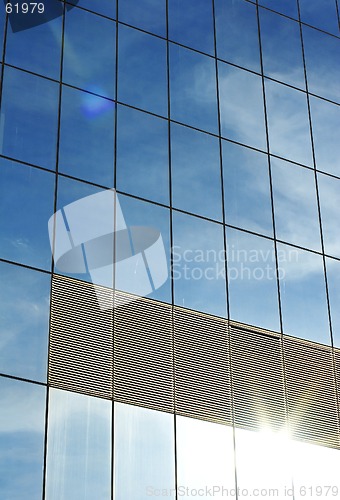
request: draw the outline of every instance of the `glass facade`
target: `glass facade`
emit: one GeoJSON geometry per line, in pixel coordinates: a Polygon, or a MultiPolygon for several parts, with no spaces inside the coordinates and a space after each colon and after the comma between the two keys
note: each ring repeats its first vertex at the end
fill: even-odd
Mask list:
{"type": "MultiPolygon", "coordinates": [[[[287,498],[339,498],[340,424],[340,208],[340,13],[338,0],[43,0],[39,3],[3,2],[0,7],[0,397],[0,498],[34,500],[143,500],[150,497],[239,499],[249,496],[287,498]],[[291,341],[329,355],[337,418],[329,442],[318,435],[293,439],[296,422],[290,415],[292,400],[286,354],[291,341]],[[270,369],[274,364],[283,377],[286,420],[279,428],[267,428],[265,423],[277,410],[274,401],[279,389],[272,389],[256,418],[263,428],[235,422],[234,408],[247,399],[242,391],[239,404],[234,374],[243,350],[235,354],[230,335],[232,327],[279,339],[281,367],[269,348],[265,358],[252,340],[251,354],[244,362],[245,374],[254,361],[270,369]],[[92,358],[93,352],[114,359],[103,376],[112,389],[109,396],[91,389],[92,379],[101,368],[92,358]],[[229,416],[221,420],[213,403],[206,403],[230,376],[231,390],[220,405],[229,416]],[[215,338],[220,338],[228,355],[218,370],[212,361],[215,338]],[[62,363],[75,363],[73,385],[66,385],[62,363]],[[207,401],[185,389],[190,382],[204,388],[207,401]],[[114,358],[131,349],[139,349],[137,357],[114,358]],[[93,314],[90,303],[95,294],[100,304],[93,314]],[[77,297],[72,290],[74,282],[85,291],[77,297]],[[111,343],[100,343],[105,328],[111,343]],[[124,378],[123,389],[116,389],[118,377],[124,378]],[[176,310],[191,320],[176,319],[176,310]],[[154,339],[164,338],[164,351],[154,339]],[[56,344],[56,359],[51,355],[51,344],[56,344]],[[71,352],[81,358],[79,368],[71,352]],[[158,390],[148,392],[149,382],[158,390]]],[[[323,382],[313,382],[309,392],[299,394],[299,418],[313,420],[312,401],[323,382]]],[[[243,378],[255,393],[263,381],[260,374],[243,378]]],[[[328,433],[328,420],[315,409],[321,432],[328,433]]],[[[313,380],[313,371],[300,366],[302,380],[313,380]]]]}

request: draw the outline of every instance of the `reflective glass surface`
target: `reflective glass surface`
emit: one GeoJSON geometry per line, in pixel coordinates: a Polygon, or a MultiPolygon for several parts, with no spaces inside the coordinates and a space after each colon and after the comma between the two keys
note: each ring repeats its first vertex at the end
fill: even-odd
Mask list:
{"type": "Polygon", "coordinates": [[[222,225],[173,211],[173,262],[174,296],[175,304],[184,307],[223,317],[226,317],[225,264],[225,257],[222,225]]]}
{"type": "Polygon", "coordinates": [[[170,43],[170,78],[171,118],[176,121],[213,133],[217,133],[218,128],[217,111],[216,82],[216,72],[214,59],[170,43]]]}
{"type": "Polygon", "coordinates": [[[261,77],[246,71],[239,69],[227,64],[219,63],[219,82],[220,104],[222,136],[226,138],[252,146],[266,151],[266,139],[264,118],[262,82],[261,77]]]}
{"type": "Polygon", "coordinates": [[[306,89],[303,64],[302,49],[299,24],[296,22],[265,9],[260,9],[260,19],[261,31],[262,51],[264,74],[269,77],[300,88],[306,89]]]}
{"type": "Polygon", "coordinates": [[[0,12],[0,59],[2,62],[3,56],[3,50],[4,34],[4,30],[6,18],[6,14],[5,9],[1,9],[0,12]]]}
{"type": "Polygon", "coordinates": [[[327,278],[329,297],[331,318],[332,324],[333,343],[335,347],[340,348],[340,261],[330,258],[326,258],[326,264],[327,278]]]}
{"type": "Polygon", "coordinates": [[[0,377],[0,398],[1,402],[0,421],[0,468],[1,472],[0,491],[0,497],[5,500],[23,499],[28,500],[36,500],[42,498],[43,478],[44,448],[45,413],[45,388],[38,385],[0,377]]]}
{"type": "Polygon", "coordinates": [[[282,317],[284,333],[298,337],[330,345],[330,340],[329,323],[326,298],[325,280],[323,262],[322,256],[282,244],[278,244],[278,252],[282,317]]]}
{"type": "MultiPolygon", "coordinates": [[[[193,491],[208,492],[206,498],[213,492],[214,499],[220,500],[226,497],[226,491],[231,493],[235,488],[233,429],[228,426],[177,416],[176,421],[177,479],[178,497],[191,500],[195,495],[193,491]]],[[[236,496],[229,494],[233,499],[236,496]]]]}
{"type": "Polygon", "coordinates": [[[121,191],[164,204],[169,204],[169,177],[168,154],[168,125],[167,121],[139,111],[123,106],[118,106],[117,137],[117,189],[121,191]]]}
{"type": "Polygon", "coordinates": [[[75,4],[79,7],[104,15],[111,18],[116,18],[116,0],[65,0],[71,4],[75,4]]]}
{"type": "Polygon", "coordinates": [[[6,374],[43,382],[46,380],[47,366],[47,352],[49,321],[50,275],[6,263],[0,261],[0,280],[1,284],[0,293],[0,372],[6,374]]]}
{"type": "Polygon", "coordinates": [[[52,173],[3,159],[0,160],[0,257],[42,269],[49,270],[51,265],[51,253],[48,236],[47,223],[53,211],[54,181],[55,177],[52,173]]]}
{"type": "Polygon", "coordinates": [[[222,144],[223,160],[225,221],[227,224],[250,230],[265,235],[272,236],[273,231],[272,220],[272,210],[270,192],[268,158],[265,154],[224,140],[222,144]]]}
{"type": "Polygon", "coordinates": [[[166,0],[125,0],[119,3],[119,21],[123,22],[161,36],[165,37],[166,31],[166,0]]]}
{"type": "Polygon", "coordinates": [[[58,84],[6,66],[4,74],[1,113],[1,135],[0,150],[3,155],[51,169],[55,170],[58,114],[58,84]]]}
{"type": "Polygon", "coordinates": [[[174,449],[174,416],[170,414],[123,404],[115,402],[114,431],[114,500],[121,500],[132,499],[145,500],[151,497],[158,497],[162,495],[162,491],[167,492],[167,496],[173,499],[175,485],[174,468],[175,464],[174,449]]]}
{"type": "Polygon", "coordinates": [[[66,12],[64,44],[63,71],[63,81],[69,84],[95,93],[113,99],[115,98],[115,56],[116,24],[110,20],[78,8],[74,8],[66,12]]]}
{"type": "Polygon", "coordinates": [[[258,0],[259,4],[275,11],[286,15],[291,17],[295,19],[298,19],[298,13],[297,0],[275,0],[275,2],[272,1],[274,0],[258,0]]]}
{"type": "Polygon", "coordinates": [[[319,222],[314,171],[294,164],[273,158],[271,159],[272,182],[273,188],[274,206],[276,233],[278,239],[321,252],[320,226],[319,222]]]}
{"type": "Polygon", "coordinates": [[[166,60],[166,42],[154,36],[120,25],[118,31],[119,35],[118,54],[118,100],[122,102],[163,116],[167,116],[167,83],[166,60]]]}
{"type": "Polygon", "coordinates": [[[102,98],[64,86],[62,92],[62,101],[59,150],[59,172],[102,185],[113,188],[114,168],[114,103],[106,99],[102,98]]]}
{"type": "Polygon", "coordinates": [[[226,61],[255,71],[260,72],[260,60],[256,6],[243,0],[239,1],[229,0],[215,0],[216,39],[217,43],[217,57],[226,61]]]}
{"type": "Polygon", "coordinates": [[[339,233],[340,213],[340,180],[323,174],[318,174],[318,186],[320,202],[322,227],[325,253],[331,256],[340,257],[340,237],[339,233]]]}
{"type": "Polygon", "coordinates": [[[212,1],[208,0],[169,0],[168,5],[169,39],[182,44],[209,54],[214,55],[214,31],[213,22],[212,1]]]}
{"type": "Polygon", "coordinates": [[[337,14],[337,7],[336,0],[323,0],[322,3],[317,0],[299,0],[300,12],[301,21],[339,36],[339,28],[337,14]]]}
{"type": "Polygon", "coordinates": [[[277,285],[274,248],[273,241],[227,227],[228,276],[230,315],[230,319],[276,331],[280,330],[278,306],[277,285]]]}
{"type": "Polygon", "coordinates": [[[49,500],[57,500],[69,498],[76,500],[109,500],[111,496],[111,473],[110,469],[111,455],[111,413],[112,403],[106,400],[50,388],[47,445],[46,496],[49,500]]]}
{"type": "Polygon", "coordinates": [[[171,131],[171,155],[172,177],[172,192],[173,206],[179,209],[220,221],[222,220],[222,198],[219,143],[218,138],[176,124],[172,124],[171,131]]]}
{"type": "Polygon", "coordinates": [[[294,161],[303,164],[311,166],[313,165],[308,112],[306,94],[283,85],[265,79],[266,98],[269,136],[269,144],[271,153],[294,161]]]}

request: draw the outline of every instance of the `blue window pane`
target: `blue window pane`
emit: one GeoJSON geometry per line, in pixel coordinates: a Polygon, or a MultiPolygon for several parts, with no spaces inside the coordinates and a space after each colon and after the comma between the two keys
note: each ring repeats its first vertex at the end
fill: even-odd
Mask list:
{"type": "Polygon", "coordinates": [[[226,318],[225,257],[223,231],[222,225],[177,212],[173,212],[173,272],[175,300],[176,305],[200,311],[226,318]]]}
{"type": "Polygon", "coordinates": [[[0,330],[1,343],[0,348],[0,372],[6,374],[43,382],[46,380],[47,366],[47,351],[49,319],[50,276],[47,274],[0,262],[0,315],[1,319],[0,330]]]}
{"type": "Polygon", "coordinates": [[[2,258],[44,269],[49,271],[51,264],[51,252],[48,235],[47,225],[49,217],[53,214],[54,200],[54,175],[48,172],[9,161],[1,159],[0,164],[0,254],[2,258]]]}
{"type": "Polygon", "coordinates": [[[213,23],[212,0],[169,0],[169,9],[168,13],[169,19],[169,39],[171,40],[212,55],[214,54],[214,28],[213,23]]]}
{"type": "Polygon", "coordinates": [[[280,292],[283,328],[285,334],[330,345],[330,336],[323,262],[323,256],[278,243],[278,253],[280,284],[280,292]]]}
{"type": "Polygon", "coordinates": [[[4,8],[3,8],[1,9],[0,10],[0,59],[2,62],[3,54],[3,50],[4,34],[4,30],[6,17],[6,13],[4,8]]]}
{"type": "Polygon", "coordinates": [[[340,258],[340,235],[339,231],[340,215],[340,180],[323,174],[318,174],[318,188],[319,192],[322,226],[324,245],[326,254],[340,258]]]}
{"type": "Polygon", "coordinates": [[[234,140],[259,149],[266,150],[266,138],[264,117],[263,94],[262,82],[261,77],[224,63],[219,63],[219,86],[222,136],[226,138],[234,140]]]}
{"type": "Polygon", "coordinates": [[[339,36],[339,30],[336,0],[322,0],[322,3],[318,0],[299,0],[301,21],[339,36]]]}
{"type": "Polygon", "coordinates": [[[64,82],[72,85],[98,94],[113,99],[115,98],[115,54],[116,24],[112,21],[83,10],[78,8],[74,8],[66,13],[65,28],[63,70],[63,78],[64,82]]]}
{"type": "Polygon", "coordinates": [[[37,385],[0,377],[0,398],[1,402],[0,423],[0,446],[1,450],[0,459],[1,480],[0,485],[0,497],[7,500],[14,499],[36,500],[42,498],[43,478],[45,414],[45,388],[37,385]]]}
{"type": "Polygon", "coordinates": [[[259,4],[275,11],[286,15],[291,17],[295,19],[298,19],[298,15],[297,0],[259,0],[259,4]]]}
{"type": "Polygon", "coordinates": [[[71,4],[74,4],[85,9],[95,12],[114,19],[116,18],[116,0],[65,0],[71,4]]]}
{"type": "Polygon", "coordinates": [[[274,154],[308,166],[313,166],[309,119],[306,94],[281,84],[267,80],[265,82],[268,123],[270,152],[274,154]]]}
{"type": "Polygon", "coordinates": [[[69,88],[64,86],[62,94],[61,126],[60,139],[59,172],[68,174],[75,177],[109,187],[113,187],[114,167],[114,112],[115,106],[113,102],[90,94],[69,88]]]}
{"type": "Polygon", "coordinates": [[[63,498],[71,498],[75,500],[92,499],[110,500],[111,496],[111,413],[112,402],[106,400],[50,388],[47,446],[46,497],[51,500],[59,500],[63,498]]]}
{"type": "Polygon", "coordinates": [[[272,236],[273,231],[272,216],[272,209],[270,191],[268,158],[265,154],[224,140],[222,144],[223,161],[224,193],[225,219],[226,224],[238,227],[259,233],[265,235],[272,236]]]}
{"type": "Polygon", "coordinates": [[[61,42],[62,18],[61,16],[50,21],[35,27],[13,33],[10,27],[7,32],[6,49],[6,63],[52,78],[59,80],[60,74],[61,42]]]}
{"type": "Polygon", "coordinates": [[[275,331],[280,331],[275,254],[273,241],[227,227],[226,231],[227,241],[230,319],[275,331]]]}
{"type": "Polygon", "coordinates": [[[216,86],[216,77],[215,64],[213,59],[181,47],[171,44],[170,47],[170,81],[171,115],[172,119],[210,132],[217,133],[218,128],[217,111],[216,86]]]}
{"type": "Polygon", "coordinates": [[[166,31],[166,0],[125,0],[119,4],[119,21],[123,22],[142,29],[165,37],[166,31]]]}
{"type": "Polygon", "coordinates": [[[216,37],[217,39],[217,54],[219,58],[231,63],[256,71],[260,72],[260,60],[256,6],[243,0],[215,0],[216,37]]]}
{"type": "Polygon", "coordinates": [[[118,89],[118,100],[131,105],[163,116],[167,116],[167,83],[166,60],[166,42],[154,36],[120,25],[119,28],[119,50],[118,89]]]}
{"type": "Polygon", "coordinates": [[[55,170],[58,114],[58,84],[25,72],[6,67],[4,75],[1,113],[2,133],[2,142],[1,153],[7,156],[51,169],[55,170]]]}
{"type": "Polygon", "coordinates": [[[329,296],[331,318],[332,324],[333,342],[335,347],[340,348],[340,261],[330,258],[326,258],[327,279],[329,296]]]}
{"type": "Polygon", "coordinates": [[[171,140],[172,184],[173,206],[179,209],[201,215],[213,219],[222,221],[222,198],[219,141],[214,137],[183,126],[173,124],[171,130],[171,140]]]}
{"type": "Polygon", "coordinates": [[[303,63],[301,39],[299,24],[296,22],[276,14],[262,8],[260,11],[262,51],[264,70],[265,75],[283,82],[300,88],[305,89],[305,79],[303,63]]]}

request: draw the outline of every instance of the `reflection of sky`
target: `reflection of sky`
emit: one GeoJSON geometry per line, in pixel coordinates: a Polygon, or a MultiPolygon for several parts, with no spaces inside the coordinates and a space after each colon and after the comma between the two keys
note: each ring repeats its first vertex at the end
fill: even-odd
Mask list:
{"type": "Polygon", "coordinates": [[[300,10],[301,21],[310,25],[316,27],[334,34],[339,36],[339,28],[337,20],[337,16],[336,3],[334,0],[322,0],[322,2],[319,0],[299,0],[299,4],[300,10]]]}
{"type": "Polygon", "coordinates": [[[339,230],[340,226],[340,180],[323,174],[318,174],[318,184],[320,200],[321,216],[325,253],[331,256],[340,258],[340,234],[339,230]]]}
{"type": "MultiPolygon", "coordinates": [[[[119,4],[119,21],[123,22],[142,29],[165,37],[166,29],[166,4],[165,0],[125,0],[119,4]]],[[[97,0],[100,2],[103,0],[97,0]]]]}
{"type": "Polygon", "coordinates": [[[76,4],[80,7],[106,16],[112,18],[116,18],[116,2],[111,0],[67,0],[67,2],[72,4],[76,4]]]}
{"type": "Polygon", "coordinates": [[[329,296],[333,338],[334,346],[340,348],[340,262],[334,259],[326,258],[326,262],[327,280],[329,296]]]}
{"type": "Polygon", "coordinates": [[[275,0],[275,2],[272,0],[259,0],[260,1],[258,3],[262,6],[267,7],[277,12],[284,14],[293,18],[296,19],[298,18],[297,0],[275,0]]]}

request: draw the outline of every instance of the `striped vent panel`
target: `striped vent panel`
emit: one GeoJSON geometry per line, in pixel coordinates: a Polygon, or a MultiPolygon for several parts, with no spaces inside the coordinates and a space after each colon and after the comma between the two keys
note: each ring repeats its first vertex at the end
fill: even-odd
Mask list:
{"type": "Polygon", "coordinates": [[[102,312],[98,305],[96,293],[100,296],[101,302],[112,303],[112,291],[76,280],[60,276],[54,275],[52,281],[51,318],[49,365],[49,384],[53,387],[106,398],[112,398],[113,333],[113,323],[112,308],[102,312]]]}
{"type": "Polygon", "coordinates": [[[336,379],[337,392],[338,406],[340,412],[340,349],[336,348],[334,350],[335,371],[336,379]]]}
{"type": "Polygon", "coordinates": [[[227,424],[231,424],[231,399],[227,326],[226,321],[206,315],[184,310],[179,308],[174,308],[175,359],[176,413],[182,415],[227,424]]]}
{"type": "Polygon", "coordinates": [[[320,345],[297,339],[284,337],[284,346],[289,420],[292,436],[296,439],[332,447],[339,448],[339,434],[335,384],[332,355],[331,349],[326,346],[320,345]]]}
{"type": "Polygon", "coordinates": [[[279,334],[264,333],[259,331],[245,330],[230,323],[233,389],[235,426],[253,430],[260,430],[264,428],[270,428],[274,430],[282,429],[286,424],[286,418],[281,340],[279,334]]]}
{"type": "Polygon", "coordinates": [[[126,294],[116,291],[115,302],[117,307],[120,302],[124,304],[114,310],[114,327],[115,331],[114,338],[114,399],[119,402],[137,405],[148,408],[169,412],[174,412],[173,395],[174,391],[173,382],[173,350],[171,306],[142,298],[126,304],[126,294]]]}

